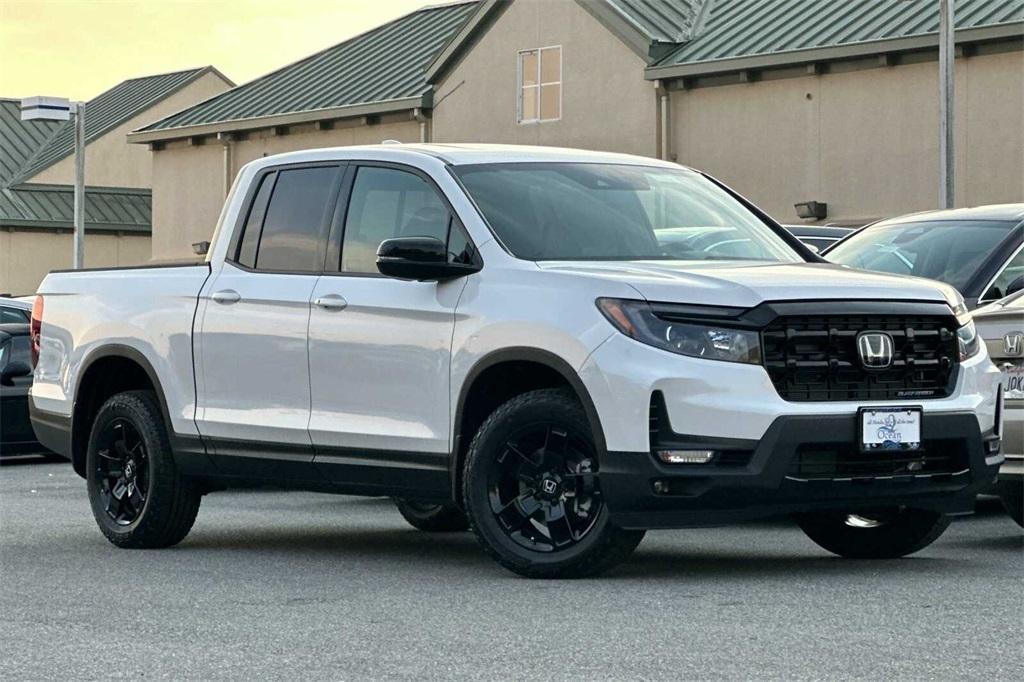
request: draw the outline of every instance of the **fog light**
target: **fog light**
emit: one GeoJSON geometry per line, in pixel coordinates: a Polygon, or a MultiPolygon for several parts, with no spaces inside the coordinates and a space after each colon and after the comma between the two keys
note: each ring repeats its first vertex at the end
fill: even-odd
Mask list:
{"type": "Polygon", "coordinates": [[[711,461],[715,455],[715,451],[705,450],[660,450],[655,452],[656,455],[662,462],[670,464],[705,464],[711,461]]]}
{"type": "Polygon", "coordinates": [[[996,454],[1000,452],[1001,448],[1001,439],[997,438],[987,440],[986,445],[986,449],[988,454],[996,454]]]}

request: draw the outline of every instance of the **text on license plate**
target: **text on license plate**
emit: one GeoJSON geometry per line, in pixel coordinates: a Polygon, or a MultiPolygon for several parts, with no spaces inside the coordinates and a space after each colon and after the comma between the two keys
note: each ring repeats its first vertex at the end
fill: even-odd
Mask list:
{"type": "Polygon", "coordinates": [[[921,408],[862,408],[861,413],[861,443],[864,450],[888,449],[897,450],[915,450],[921,447],[921,408]]]}
{"type": "Polygon", "coordinates": [[[1001,367],[1004,391],[1004,398],[1008,400],[1017,399],[1024,399],[1024,365],[1011,365],[1008,362],[1001,367]]]}

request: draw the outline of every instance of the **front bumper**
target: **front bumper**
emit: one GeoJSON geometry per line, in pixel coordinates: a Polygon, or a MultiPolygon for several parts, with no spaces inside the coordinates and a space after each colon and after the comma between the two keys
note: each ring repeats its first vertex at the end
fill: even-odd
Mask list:
{"type": "Polygon", "coordinates": [[[1004,459],[994,444],[998,439],[993,431],[982,432],[974,412],[924,413],[923,418],[924,452],[948,457],[948,465],[921,473],[903,472],[862,476],[848,474],[849,468],[839,467],[831,475],[818,467],[815,477],[800,476],[809,455],[832,452],[857,461],[857,415],[809,415],[777,417],[758,441],[677,436],[676,441],[689,447],[740,452],[749,447],[749,456],[723,464],[693,465],[664,465],[649,452],[608,452],[600,464],[601,491],[615,524],[625,528],[674,528],[719,525],[780,514],[817,510],[855,511],[864,508],[901,505],[938,511],[945,514],[965,514],[973,511],[974,497],[991,485],[1004,459]]]}

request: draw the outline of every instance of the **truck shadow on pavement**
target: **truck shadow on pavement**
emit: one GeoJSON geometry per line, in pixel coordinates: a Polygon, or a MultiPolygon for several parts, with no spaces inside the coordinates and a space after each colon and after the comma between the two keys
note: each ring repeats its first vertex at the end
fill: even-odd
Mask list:
{"type": "MultiPolygon", "coordinates": [[[[411,529],[377,528],[342,528],[319,525],[308,528],[250,528],[238,533],[222,529],[196,532],[176,550],[240,559],[285,562],[300,559],[337,566],[341,562],[351,568],[370,568],[395,574],[408,573],[422,576],[424,572],[449,575],[454,571],[491,579],[498,575],[514,578],[486,557],[470,533],[427,534],[411,529]]],[[[944,573],[955,566],[962,572],[968,560],[921,554],[897,560],[877,561],[847,560],[825,554],[806,539],[806,554],[778,553],[769,537],[760,545],[755,540],[736,551],[707,547],[707,536],[686,538],[687,531],[652,532],[628,561],[597,580],[733,579],[741,582],[812,577],[846,578],[870,575],[874,581],[890,575],[927,577],[944,573]],[[676,546],[666,549],[666,541],[676,546]]],[[[956,547],[1019,553],[1024,545],[1024,537],[1011,526],[998,536],[950,539],[956,547]]],[[[721,529],[723,533],[750,531],[750,525],[721,529]]]]}

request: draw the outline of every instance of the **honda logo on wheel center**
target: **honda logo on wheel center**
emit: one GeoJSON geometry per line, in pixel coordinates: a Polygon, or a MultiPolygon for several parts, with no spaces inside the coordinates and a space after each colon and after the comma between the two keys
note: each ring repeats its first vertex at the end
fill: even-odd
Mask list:
{"type": "Polygon", "coordinates": [[[892,364],[894,352],[894,345],[892,337],[888,334],[883,332],[862,332],[857,338],[857,349],[862,364],[865,368],[874,369],[883,369],[888,367],[892,364]]]}

